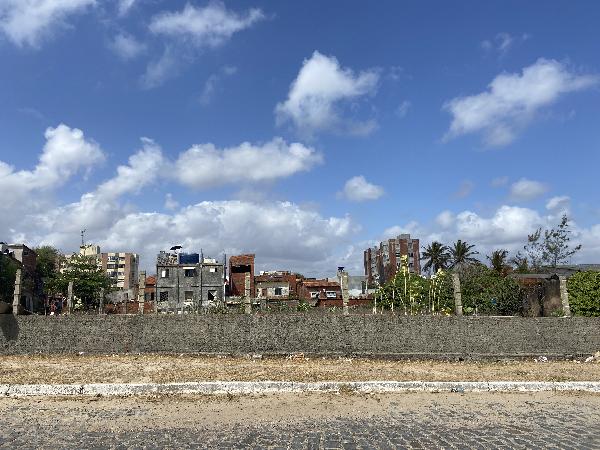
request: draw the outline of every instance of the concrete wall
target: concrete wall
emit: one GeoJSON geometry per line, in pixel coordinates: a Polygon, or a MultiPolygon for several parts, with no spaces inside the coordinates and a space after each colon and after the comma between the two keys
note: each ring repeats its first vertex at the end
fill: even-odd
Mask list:
{"type": "Polygon", "coordinates": [[[0,354],[149,352],[172,353],[225,353],[242,354],[255,352],[265,354],[286,354],[294,352],[313,354],[407,357],[447,357],[486,358],[532,356],[562,356],[590,354],[600,350],[600,318],[580,318],[424,317],[314,314],[295,314],[242,315],[238,314],[115,316],[24,316],[0,315],[0,354]]]}

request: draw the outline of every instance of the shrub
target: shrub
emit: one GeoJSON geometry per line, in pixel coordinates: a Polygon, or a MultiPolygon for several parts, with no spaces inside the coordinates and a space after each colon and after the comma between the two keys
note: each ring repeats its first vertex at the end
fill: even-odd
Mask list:
{"type": "Polygon", "coordinates": [[[516,315],[522,313],[523,305],[521,297],[521,290],[517,282],[511,278],[505,277],[483,265],[478,264],[470,267],[461,273],[461,286],[463,310],[468,314],[476,310],[479,313],[501,315],[516,315]]]}
{"type": "Polygon", "coordinates": [[[567,287],[569,298],[570,309],[573,315],[588,316],[600,316],[600,272],[586,271],[588,272],[580,272],[570,277],[567,281],[567,287]]]}

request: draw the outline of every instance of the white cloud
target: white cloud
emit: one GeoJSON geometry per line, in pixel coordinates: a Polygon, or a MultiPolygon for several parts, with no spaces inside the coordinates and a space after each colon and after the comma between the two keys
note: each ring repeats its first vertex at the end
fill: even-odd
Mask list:
{"type": "Polygon", "coordinates": [[[1,0],[0,5],[0,31],[18,47],[28,46],[38,48],[43,38],[50,36],[58,29],[68,27],[67,18],[72,15],[84,12],[87,8],[96,4],[96,0],[1,0]]]}
{"type": "Polygon", "coordinates": [[[510,190],[510,196],[512,200],[519,201],[525,201],[532,200],[542,195],[548,191],[548,186],[542,182],[531,180],[525,178],[521,178],[521,179],[511,185],[510,190]]]}
{"type": "Polygon", "coordinates": [[[167,193],[165,196],[165,203],[164,205],[165,209],[173,211],[179,208],[179,202],[176,201],[171,193],[167,193]]]}
{"type": "Polygon", "coordinates": [[[175,177],[182,183],[188,186],[196,188],[204,188],[227,184],[239,184],[271,181],[305,171],[322,162],[322,156],[313,149],[298,143],[287,144],[282,138],[276,138],[262,145],[257,145],[245,142],[236,147],[217,149],[212,143],[196,145],[181,154],[176,163],[175,177]]]}
{"type": "Polygon", "coordinates": [[[141,78],[140,82],[142,89],[152,89],[161,85],[168,79],[173,77],[177,74],[178,68],[178,59],[174,52],[170,47],[166,47],[162,54],[159,58],[154,60],[149,63],[144,74],[141,78]]]}
{"type": "Polygon", "coordinates": [[[316,132],[327,130],[331,131],[362,135],[370,133],[376,126],[375,121],[355,121],[341,117],[341,109],[342,103],[376,92],[379,78],[378,72],[374,70],[364,71],[356,74],[350,69],[341,67],[337,59],[333,56],[329,57],[315,51],[309,59],[305,60],[296,79],[292,82],[286,102],[277,104],[275,110],[278,125],[290,121],[300,133],[309,136],[316,132]]]}
{"type": "Polygon", "coordinates": [[[560,214],[570,214],[570,196],[556,196],[549,199],[546,204],[546,209],[552,212],[560,214]]]}
{"type": "Polygon", "coordinates": [[[444,211],[443,211],[437,216],[435,220],[436,224],[437,224],[444,229],[446,229],[452,226],[454,222],[454,216],[451,211],[447,210],[446,210],[444,211]]]}
{"type": "Polygon", "coordinates": [[[530,35],[525,33],[518,36],[512,35],[505,32],[501,32],[496,35],[493,40],[486,40],[482,41],[481,46],[486,52],[494,51],[501,57],[505,56],[515,45],[522,43],[529,39],[530,35]]]}
{"type": "Polygon", "coordinates": [[[339,193],[339,196],[355,202],[359,202],[375,200],[381,197],[384,193],[384,189],[382,187],[369,183],[362,174],[361,176],[356,176],[346,181],[343,191],[339,193]]]}
{"type": "Polygon", "coordinates": [[[151,33],[159,34],[188,40],[198,47],[217,47],[230,39],[233,34],[249,27],[266,17],[260,9],[253,8],[243,14],[227,10],[223,2],[213,1],[204,7],[196,7],[189,3],[180,12],[163,12],[153,17],[149,26],[151,33]]]}
{"type": "Polygon", "coordinates": [[[476,95],[457,97],[446,103],[444,107],[452,116],[452,122],[445,136],[445,140],[471,133],[482,132],[485,144],[491,146],[503,146],[512,142],[520,130],[535,117],[539,110],[552,104],[565,94],[586,89],[597,84],[600,80],[597,75],[582,75],[572,72],[560,62],[541,58],[532,65],[524,68],[521,74],[516,73],[510,74],[504,73],[496,76],[489,86],[488,90],[476,95]]]}
{"type": "Polygon", "coordinates": [[[86,139],[81,130],[61,124],[55,128],[48,128],[45,132],[46,141],[37,165],[33,171],[24,170],[16,171],[6,163],[0,161],[0,190],[3,194],[4,200],[0,203],[9,204],[21,196],[35,190],[42,190],[47,192],[65,184],[79,170],[93,167],[104,159],[104,154],[99,145],[92,141],[86,139]]]}
{"type": "Polygon", "coordinates": [[[411,106],[411,102],[405,100],[400,104],[396,110],[396,113],[398,117],[403,118],[407,115],[411,106]]]}
{"type": "Polygon", "coordinates": [[[118,17],[122,17],[128,14],[134,6],[137,0],[118,0],[118,17]]]}
{"type": "Polygon", "coordinates": [[[200,102],[204,105],[208,105],[212,100],[218,88],[221,81],[224,77],[232,76],[237,72],[237,68],[233,66],[225,66],[219,71],[210,75],[207,79],[204,85],[203,90],[200,97],[200,102]]]}
{"type": "Polygon", "coordinates": [[[147,48],[146,45],[139,41],[134,37],[125,33],[118,33],[110,43],[110,47],[122,60],[130,60],[135,58],[145,52],[147,48]]]}

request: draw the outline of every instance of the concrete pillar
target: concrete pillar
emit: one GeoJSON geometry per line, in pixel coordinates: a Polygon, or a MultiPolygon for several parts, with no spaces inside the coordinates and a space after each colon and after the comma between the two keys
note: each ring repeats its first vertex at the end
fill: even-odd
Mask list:
{"type": "Polygon", "coordinates": [[[560,286],[560,293],[564,316],[569,317],[571,316],[570,307],[567,288],[567,280],[565,276],[559,276],[560,286]]]}
{"type": "Polygon", "coordinates": [[[71,314],[71,313],[73,309],[73,283],[71,280],[68,285],[67,304],[67,314],[71,314]]]}
{"type": "Polygon", "coordinates": [[[349,297],[348,284],[348,273],[344,271],[338,271],[338,277],[341,289],[342,298],[343,306],[343,315],[349,315],[348,304],[349,297]]]}
{"type": "Polygon", "coordinates": [[[103,314],[104,312],[104,302],[105,292],[104,288],[101,288],[100,292],[99,309],[99,314],[103,314]]]}
{"type": "Polygon", "coordinates": [[[145,283],[146,277],[146,273],[145,271],[141,271],[139,272],[138,283],[138,298],[139,310],[139,314],[144,314],[145,294],[145,289],[146,285],[145,283]]]}
{"type": "Polygon", "coordinates": [[[462,305],[462,301],[460,281],[459,275],[455,273],[452,274],[455,306],[455,315],[459,316],[463,316],[462,305]]]}
{"type": "Polygon", "coordinates": [[[13,302],[13,314],[19,314],[20,304],[20,300],[22,293],[22,271],[20,268],[16,270],[15,279],[14,289],[13,302]]]}
{"type": "Polygon", "coordinates": [[[250,275],[248,272],[245,277],[245,288],[244,295],[245,313],[247,314],[251,314],[252,305],[251,304],[251,290],[250,275]]]}

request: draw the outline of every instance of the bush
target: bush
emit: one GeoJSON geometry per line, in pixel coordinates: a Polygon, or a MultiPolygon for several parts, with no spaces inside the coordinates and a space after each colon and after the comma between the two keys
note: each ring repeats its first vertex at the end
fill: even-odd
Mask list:
{"type": "Polygon", "coordinates": [[[493,270],[483,265],[474,265],[461,272],[461,286],[463,310],[467,314],[477,311],[478,313],[494,315],[517,315],[522,313],[523,307],[523,303],[521,297],[521,290],[517,282],[511,278],[505,277],[493,270]]]}
{"type": "Polygon", "coordinates": [[[569,296],[570,309],[573,315],[588,316],[600,316],[600,272],[586,271],[588,272],[580,272],[570,277],[567,281],[567,289],[569,296]]]}

